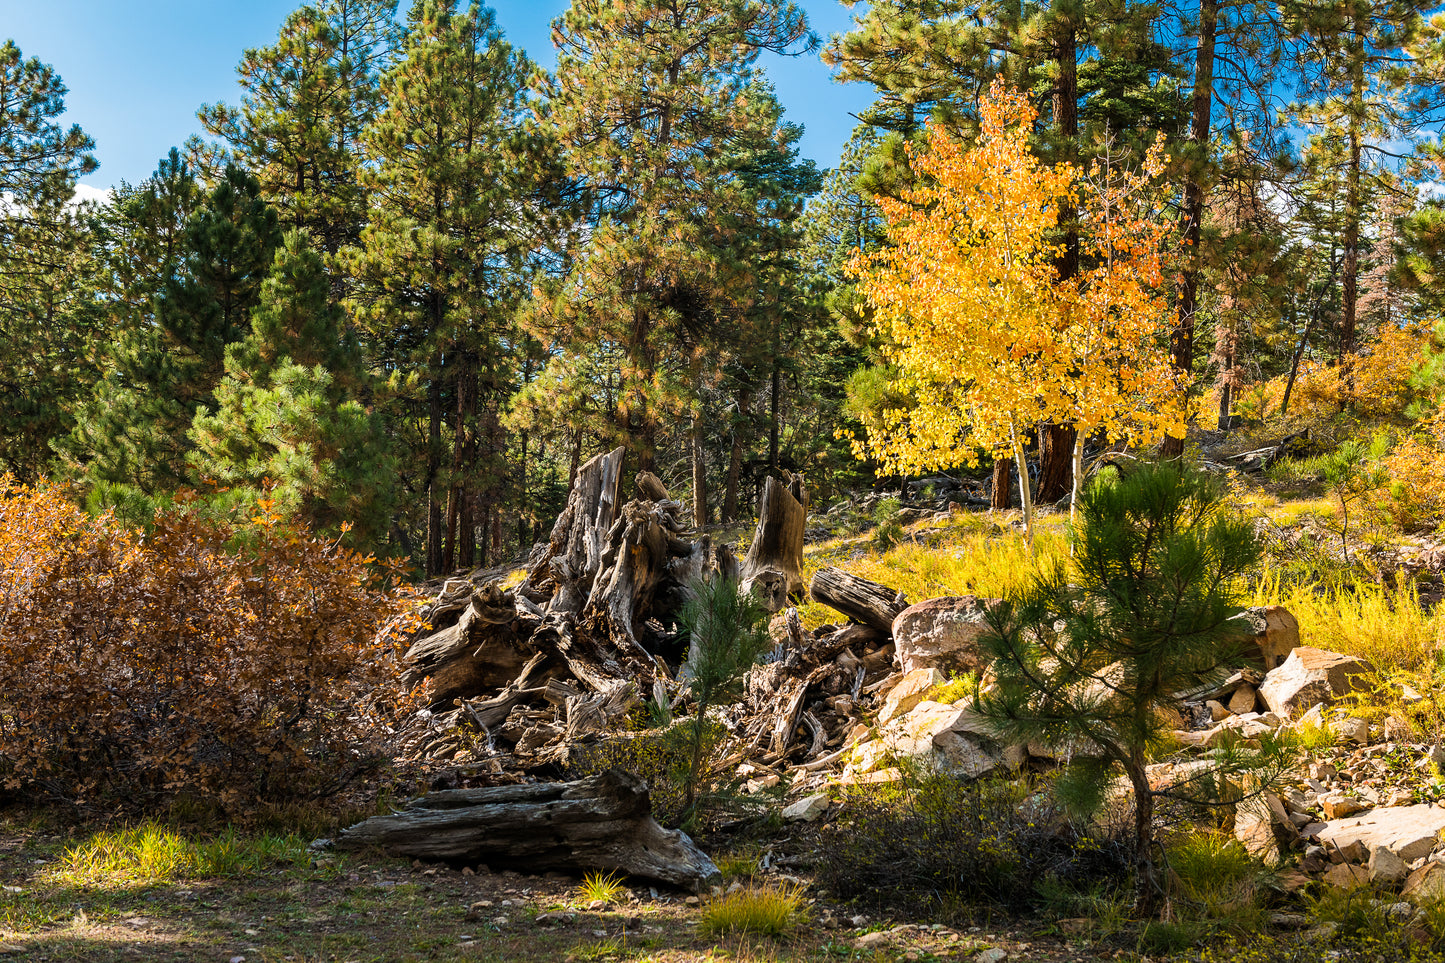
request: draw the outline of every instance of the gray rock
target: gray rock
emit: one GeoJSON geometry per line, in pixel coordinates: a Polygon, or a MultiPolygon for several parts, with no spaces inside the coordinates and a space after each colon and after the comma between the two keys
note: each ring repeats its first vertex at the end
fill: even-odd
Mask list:
{"type": "Polygon", "coordinates": [[[827,812],[830,802],[827,794],[819,793],[804,798],[795,802],[783,809],[782,814],[783,819],[788,822],[812,822],[827,812]]]}
{"type": "Polygon", "coordinates": [[[973,596],[932,598],[911,606],[893,618],[892,631],[901,668],[906,672],[921,668],[935,668],[950,676],[960,675],[966,672],[980,672],[984,667],[977,640],[987,629],[984,620],[985,609],[995,600],[981,600],[973,596]]]}
{"type": "Polygon", "coordinates": [[[1363,684],[1362,675],[1369,669],[1365,662],[1357,658],[1310,647],[1300,647],[1293,650],[1283,664],[1269,672],[1258,692],[1271,710],[1283,716],[1293,718],[1317,703],[1331,704],[1337,697],[1353,691],[1363,684]]]}

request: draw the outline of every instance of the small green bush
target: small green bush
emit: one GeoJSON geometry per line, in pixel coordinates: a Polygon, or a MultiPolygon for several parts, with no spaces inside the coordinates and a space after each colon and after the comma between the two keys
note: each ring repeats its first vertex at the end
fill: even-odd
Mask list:
{"type": "Polygon", "coordinates": [[[1034,909],[1067,891],[1086,892],[1100,884],[1113,886],[1128,882],[1132,853],[1121,834],[1069,821],[1044,782],[1033,788],[1006,779],[966,781],[942,774],[907,769],[896,787],[857,789],[845,798],[838,820],[823,829],[818,881],[830,891],[897,912],[954,914],[964,904],[995,906],[1012,912],[1034,909]]]}
{"type": "Polygon", "coordinates": [[[875,525],[872,540],[874,548],[880,552],[886,552],[898,545],[905,539],[905,534],[898,517],[901,505],[898,498],[888,498],[879,502],[874,512],[873,520],[875,525]]]}

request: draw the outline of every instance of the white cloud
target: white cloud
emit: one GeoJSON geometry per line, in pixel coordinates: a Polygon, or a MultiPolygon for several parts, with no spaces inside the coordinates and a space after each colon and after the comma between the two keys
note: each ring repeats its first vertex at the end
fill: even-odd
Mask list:
{"type": "Polygon", "coordinates": [[[103,189],[77,183],[71,204],[77,205],[87,202],[92,202],[103,205],[111,202],[112,192],[109,188],[103,189]]]}

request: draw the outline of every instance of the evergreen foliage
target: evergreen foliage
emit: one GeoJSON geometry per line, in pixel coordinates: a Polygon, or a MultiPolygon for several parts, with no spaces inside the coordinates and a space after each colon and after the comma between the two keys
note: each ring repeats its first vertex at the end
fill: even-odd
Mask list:
{"type": "Polygon", "coordinates": [[[328,283],[320,255],[310,248],[307,234],[295,229],[286,235],[252,315],[250,335],[228,346],[225,358],[226,375],[215,388],[216,411],[197,410],[189,435],[196,448],[188,456],[195,474],[222,488],[222,501],[241,504],[249,516],[264,501],[317,532],[353,531],[352,542],[369,547],[387,532],[396,492],[390,481],[394,467],[382,419],[362,404],[369,388],[355,340],[345,326],[343,312],[329,301],[328,283]]]}
{"type": "MultiPolygon", "coordinates": [[[[90,400],[78,406],[75,429],[57,446],[97,505],[124,505],[131,519],[143,522],[169,494],[196,481],[187,464],[190,425],[198,410],[215,410],[215,390],[223,376],[227,346],[243,338],[280,236],[276,213],[260,195],[260,183],[239,168],[231,165],[173,242],[160,244],[161,258],[151,258],[156,293],[144,304],[117,312],[115,332],[104,349],[105,371],[90,400]]],[[[193,187],[189,172],[172,157],[149,184],[128,201],[119,218],[152,244],[162,240],[190,204],[193,187]]]]}
{"type": "Polygon", "coordinates": [[[1074,808],[1091,813],[1105,803],[1120,772],[1133,793],[1137,910],[1151,915],[1163,890],[1153,823],[1162,800],[1233,804],[1228,780],[1249,772],[1265,785],[1290,762],[1283,745],[1268,741],[1258,752],[1237,745],[1215,751],[1208,766],[1179,784],[1150,782],[1148,767],[1168,740],[1170,714],[1180,693],[1223,678],[1242,640],[1231,623],[1238,578],[1258,562],[1261,554],[1249,521],[1229,513],[1221,488],[1206,476],[1169,464],[1145,465],[1115,480],[1100,480],[1083,493],[1072,538],[1074,558],[1045,568],[1027,589],[990,610],[983,647],[992,662],[997,685],[977,696],[978,709],[1010,744],[1041,741],[1067,762],[1057,790],[1074,808]]]}

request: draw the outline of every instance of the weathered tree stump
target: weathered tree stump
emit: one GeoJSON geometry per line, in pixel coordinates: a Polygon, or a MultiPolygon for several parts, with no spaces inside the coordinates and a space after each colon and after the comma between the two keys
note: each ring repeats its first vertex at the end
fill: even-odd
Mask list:
{"type": "Polygon", "coordinates": [[[336,848],[353,849],[376,846],[399,855],[431,860],[522,864],[530,870],[595,870],[618,871],[699,891],[721,880],[718,869],[684,832],[665,829],[653,819],[647,785],[637,776],[615,769],[579,781],[454,790],[432,793],[409,801],[402,812],[368,819],[343,831],[335,842],[336,848]]]}
{"type": "Polygon", "coordinates": [[[802,562],[807,499],[802,475],[789,472],[785,482],[771,476],[767,477],[761,502],[758,523],[747,554],[741,566],[742,589],[760,595],[772,613],[781,610],[790,596],[801,596],[803,591],[802,562]]]}

